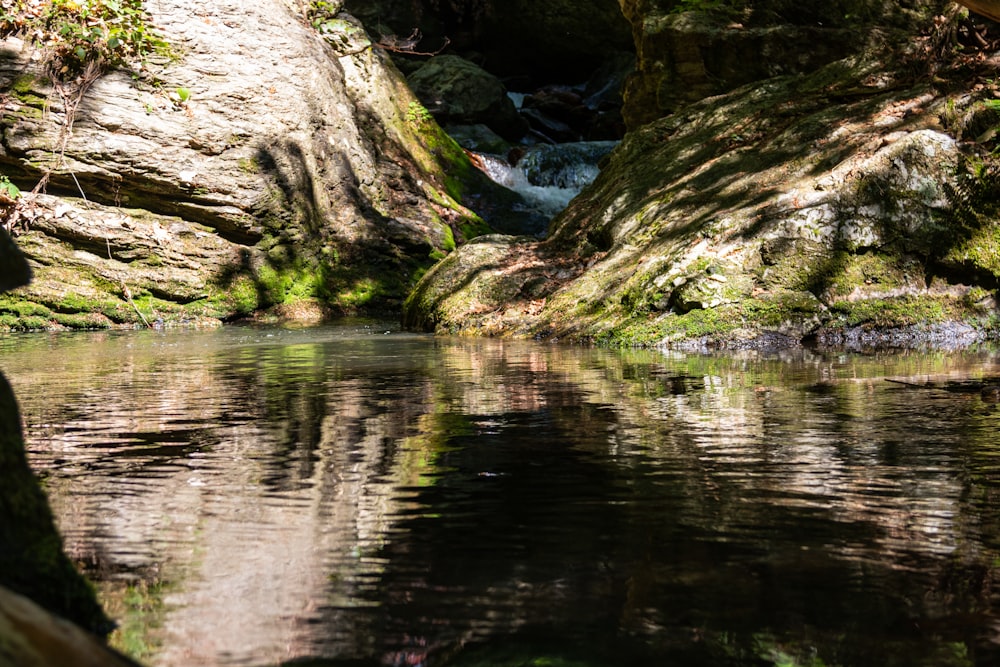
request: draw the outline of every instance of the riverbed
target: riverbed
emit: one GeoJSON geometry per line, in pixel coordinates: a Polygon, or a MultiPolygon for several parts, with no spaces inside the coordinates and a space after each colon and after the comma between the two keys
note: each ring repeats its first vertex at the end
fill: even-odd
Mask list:
{"type": "Polygon", "coordinates": [[[149,665],[608,665],[1000,665],[1000,412],[994,396],[974,390],[977,382],[1000,376],[1000,350],[858,353],[822,349],[711,355],[649,350],[610,350],[516,341],[438,338],[401,332],[394,324],[360,321],[307,329],[231,327],[205,331],[152,331],[25,334],[0,337],[0,363],[21,401],[30,458],[49,496],[70,555],[96,584],[105,607],[119,623],[114,645],[149,665]]]}

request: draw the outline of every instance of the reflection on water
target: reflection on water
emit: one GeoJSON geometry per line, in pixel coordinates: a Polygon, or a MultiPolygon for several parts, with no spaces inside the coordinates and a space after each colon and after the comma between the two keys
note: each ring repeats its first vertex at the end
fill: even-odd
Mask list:
{"type": "Polygon", "coordinates": [[[207,332],[140,332],[0,337],[0,363],[21,399],[32,462],[42,476],[70,552],[96,580],[108,610],[120,620],[117,645],[152,665],[382,664],[387,665],[693,665],[995,665],[1000,659],[1000,413],[985,395],[941,389],[943,381],[1000,376],[1000,353],[867,355],[802,352],[776,356],[687,356],[650,351],[624,352],[485,340],[442,340],[357,325],[298,331],[233,328],[207,332]],[[939,383],[930,389],[888,382],[886,378],[939,383]]]}

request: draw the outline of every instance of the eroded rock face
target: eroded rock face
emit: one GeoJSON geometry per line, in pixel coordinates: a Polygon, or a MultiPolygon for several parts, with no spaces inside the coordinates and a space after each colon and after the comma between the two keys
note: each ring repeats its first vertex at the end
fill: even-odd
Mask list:
{"type": "Polygon", "coordinates": [[[10,92],[6,100],[0,169],[28,191],[48,167],[54,169],[44,197],[25,209],[15,233],[37,273],[34,285],[20,297],[39,305],[40,318],[51,322],[71,314],[100,312],[105,324],[157,319],[226,319],[276,304],[311,299],[345,311],[398,304],[412,273],[455,245],[455,239],[482,222],[458,202],[469,166],[460,150],[429,120],[411,114],[416,100],[383,52],[373,48],[363,29],[346,14],[326,25],[325,39],[305,20],[304,5],[294,2],[247,3],[216,0],[197,5],[169,0],[148,5],[154,21],[176,50],[179,58],[152,65],[139,82],[122,71],[101,77],[83,97],[67,133],[66,100],[40,72],[27,45],[9,39],[0,50],[0,86],[10,92]]]}

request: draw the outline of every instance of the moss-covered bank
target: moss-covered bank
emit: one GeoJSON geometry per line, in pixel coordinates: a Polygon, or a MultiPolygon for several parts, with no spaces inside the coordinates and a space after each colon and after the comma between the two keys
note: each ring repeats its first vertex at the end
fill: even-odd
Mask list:
{"type": "Polygon", "coordinates": [[[896,48],[889,42],[827,65],[810,74],[772,77],[690,105],[630,132],[597,179],[554,223],[545,242],[490,237],[459,250],[432,271],[408,299],[405,318],[409,325],[443,332],[584,340],[623,345],[764,345],[853,340],[906,344],[966,341],[998,333],[997,208],[998,170],[991,152],[999,94],[995,79],[968,58],[935,68],[937,34],[931,28],[914,46],[896,48]]]}

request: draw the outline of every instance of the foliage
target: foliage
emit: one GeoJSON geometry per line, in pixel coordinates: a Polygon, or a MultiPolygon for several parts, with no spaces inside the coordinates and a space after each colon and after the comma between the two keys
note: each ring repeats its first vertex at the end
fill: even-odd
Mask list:
{"type": "Polygon", "coordinates": [[[21,191],[15,184],[11,182],[6,175],[0,174],[0,225],[9,230],[17,218],[17,214],[18,200],[21,196],[21,191]]]}
{"type": "Polygon", "coordinates": [[[954,183],[944,183],[944,189],[949,202],[954,223],[958,228],[954,230],[958,237],[968,236],[983,225],[993,223],[1000,217],[1000,199],[997,195],[1000,191],[1000,161],[991,156],[984,160],[973,158],[964,158],[957,167],[954,183]]]}
{"type": "Polygon", "coordinates": [[[417,129],[424,124],[430,122],[433,117],[429,111],[421,104],[415,101],[411,101],[408,106],[406,115],[407,121],[410,125],[417,129]]]}
{"type": "Polygon", "coordinates": [[[21,191],[15,184],[11,183],[6,175],[0,175],[0,202],[3,202],[3,196],[11,200],[17,200],[21,195],[21,191]]]}
{"type": "Polygon", "coordinates": [[[325,0],[315,0],[311,2],[307,11],[307,18],[313,27],[323,33],[328,32],[325,27],[335,20],[340,8],[340,2],[332,2],[325,0]]]}
{"type": "Polygon", "coordinates": [[[153,53],[170,54],[170,47],[160,33],[151,27],[142,0],[0,0],[0,35],[19,34],[47,53],[47,58],[55,75],[62,80],[72,79],[90,68],[101,70],[109,68],[134,68],[153,53]]]}

